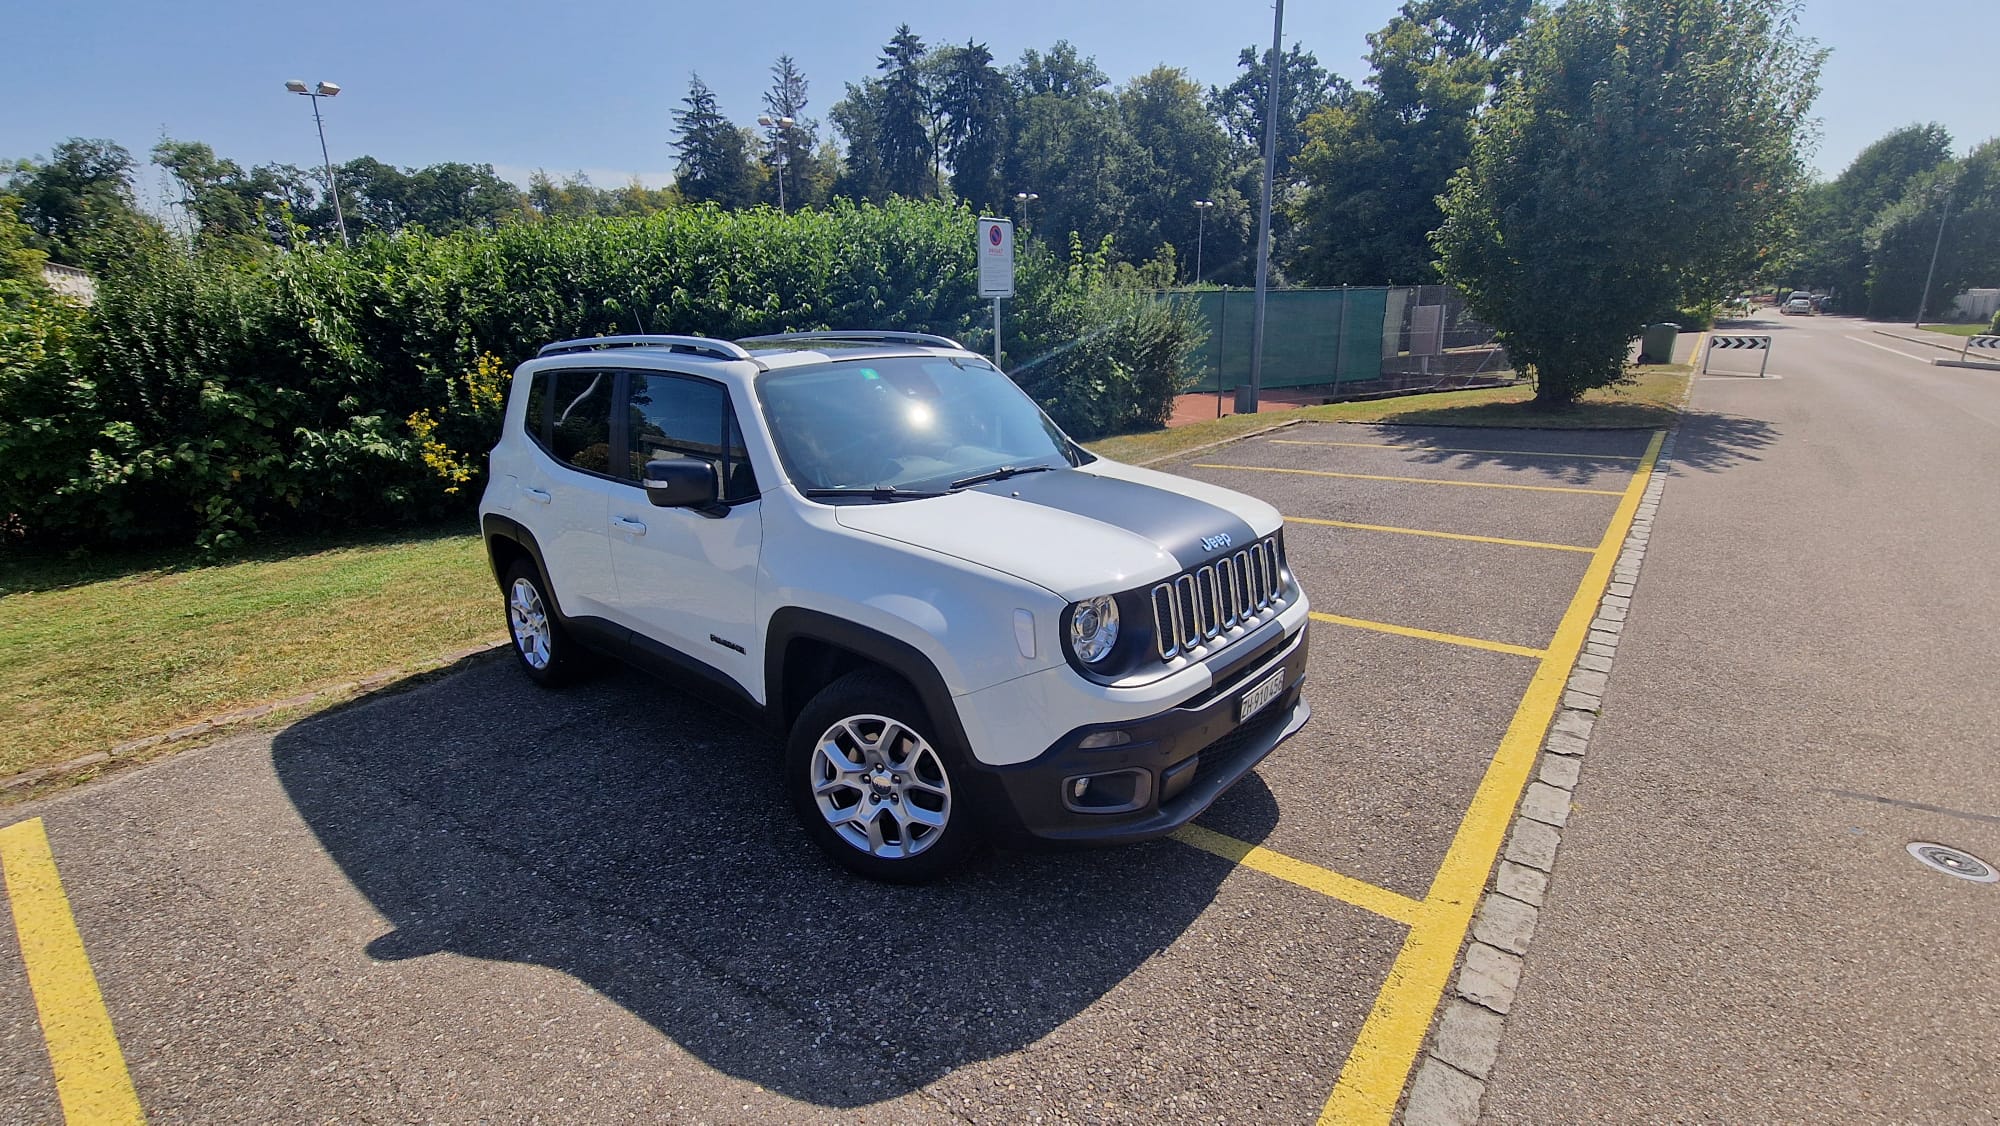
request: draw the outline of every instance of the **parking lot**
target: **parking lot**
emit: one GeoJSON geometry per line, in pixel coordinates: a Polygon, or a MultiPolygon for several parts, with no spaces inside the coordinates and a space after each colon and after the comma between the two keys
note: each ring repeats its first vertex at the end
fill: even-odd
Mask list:
{"type": "MultiPolygon", "coordinates": [[[[1305,424],[1202,451],[1161,467],[1263,497],[1285,513],[1289,561],[1312,597],[1311,724],[1177,839],[1084,854],[991,855],[942,885],[917,889],[872,885],[831,868],[798,831],[780,800],[775,748],[763,734],[636,674],[614,673],[562,695],[527,690],[509,661],[484,660],[410,691],[382,694],[267,735],[248,735],[8,815],[41,818],[116,1036],[116,1049],[67,1066],[108,1070],[121,1052],[139,1103],[154,1121],[935,1121],[1384,1121],[1403,1091],[1660,444],[1658,433],[1467,430],[1305,424]]],[[[55,1122],[64,1111],[36,1015],[50,987],[0,958],[0,1040],[14,1064],[0,1078],[0,1119],[55,1122]]]]}

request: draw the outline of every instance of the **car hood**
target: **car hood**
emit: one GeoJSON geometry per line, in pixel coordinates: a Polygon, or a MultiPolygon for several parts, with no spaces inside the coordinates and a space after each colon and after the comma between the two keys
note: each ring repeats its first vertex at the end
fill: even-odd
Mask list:
{"type": "Polygon", "coordinates": [[[1013,575],[1072,600],[1129,589],[1173,575],[1277,531],[1283,518],[1266,503],[1218,486],[1100,459],[1084,467],[1026,474],[924,500],[841,506],[837,518],[843,526],[932,550],[1013,575]]]}

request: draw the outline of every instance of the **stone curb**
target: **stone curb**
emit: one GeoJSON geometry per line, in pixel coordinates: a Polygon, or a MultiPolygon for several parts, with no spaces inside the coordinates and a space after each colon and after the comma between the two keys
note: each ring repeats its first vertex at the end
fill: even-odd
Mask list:
{"type": "Polygon", "coordinates": [[[94,752],[64,762],[0,778],[0,793],[31,785],[46,779],[100,765],[161,745],[175,743],[252,721],[278,711],[305,706],[333,697],[368,692],[417,675],[509,647],[510,642],[502,640],[460,649],[417,663],[385,669],[354,680],[331,685],[316,691],[219,714],[172,730],[120,743],[106,751],[94,752]]]}
{"type": "Polygon", "coordinates": [[[1616,653],[1670,465],[1678,429],[1668,434],[1614,566],[1613,579],[1601,601],[1586,644],[1568,678],[1558,712],[1547,733],[1537,767],[1524,791],[1489,888],[1483,895],[1462,952],[1454,984],[1436,1016],[1398,1119],[1409,1126],[1473,1126],[1479,1119],[1487,1077],[1495,1063],[1553,866],[1596,718],[1613,669],[1616,653]]]}

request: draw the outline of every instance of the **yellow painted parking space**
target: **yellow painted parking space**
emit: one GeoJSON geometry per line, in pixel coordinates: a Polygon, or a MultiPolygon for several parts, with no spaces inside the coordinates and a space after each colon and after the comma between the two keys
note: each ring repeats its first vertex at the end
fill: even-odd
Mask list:
{"type": "Polygon", "coordinates": [[[1410,452],[1431,453],[1452,453],[1559,458],[1578,460],[1605,460],[1638,462],[1644,459],[1642,455],[1625,455],[1540,451],[1439,447],[1391,443],[1340,442],[1290,439],[1271,439],[1271,444],[1284,445],[1386,449],[1410,452]]]}
{"type": "Polygon", "coordinates": [[[1593,554],[1597,548],[1421,529],[1360,523],[1319,518],[1285,516],[1286,522],[1368,531],[1518,547],[1588,554],[1593,554]]]}
{"type": "Polygon", "coordinates": [[[1309,615],[1313,620],[1355,628],[1435,641],[1448,644],[1527,657],[1539,658],[1546,655],[1544,650],[1464,636],[1313,611],[1309,615]]]}
{"type": "Polygon", "coordinates": [[[1412,925],[1423,908],[1422,903],[1401,894],[1190,823],[1173,832],[1174,839],[1245,867],[1319,893],[1406,925],[1412,925]]]}
{"type": "Polygon", "coordinates": [[[1665,433],[1656,431],[1638,468],[1621,495],[1621,501],[1495,753],[1399,953],[1356,1040],[1321,1117],[1321,1123],[1387,1123],[1391,1119],[1447,985],[1476,908],[1534,764],[1541,739],[1555,715],[1567,677],[1587,637],[1589,623],[1608,584],[1620,548],[1656,462],[1665,433]]]}
{"type": "Polygon", "coordinates": [[[41,818],[35,818],[0,829],[0,860],[20,947],[66,1121],[73,1126],[109,1126],[145,1120],[59,876],[41,818]]]}
{"type": "Polygon", "coordinates": [[[1194,463],[1194,468],[1303,475],[1336,478],[1457,487],[1594,495],[1617,497],[1623,495],[1621,491],[1562,486],[1528,485],[1508,483],[1465,481],[1430,478],[1364,474],[1292,468],[1205,463],[1194,463]]]}

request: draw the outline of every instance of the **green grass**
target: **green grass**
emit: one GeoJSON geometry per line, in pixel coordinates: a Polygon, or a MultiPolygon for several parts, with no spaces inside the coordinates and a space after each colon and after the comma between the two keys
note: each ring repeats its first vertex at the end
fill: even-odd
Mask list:
{"type": "Polygon", "coordinates": [[[1922,328],[1929,331],[1961,337],[1966,337],[1989,334],[1990,325],[1984,324],[1923,324],[1922,328]]]}
{"type": "Polygon", "coordinates": [[[1686,395],[1693,365],[1675,364],[1632,369],[1633,383],[1589,392],[1571,410],[1556,412],[1539,411],[1532,406],[1533,390],[1525,385],[1510,387],[1441,392],[1376,400],[1264,411],[1254,415],[1233,415],[1180,427],[1112,437],[1088,444],[1093,452],[1128,463],[1152,461],[1290,421],[1377,423],[1443,426],[1568,429],[1653,429],[1672,424],[1686,395]]]}
{"type": "Polygon", "coordinates": [[[478,537],[456,534],[401,538],[284,555],[271,548],[251,558],[204,567],[183,556],[155,559],[151,568],[117,575],[117,559],[70,565],[48,561],[10,564],[0,582],[0,650],[8,653],[0,681],[0,776],[66,760],[223,712],[287,698],[497,638],[505,632],[498,599],[478,537]]]}

